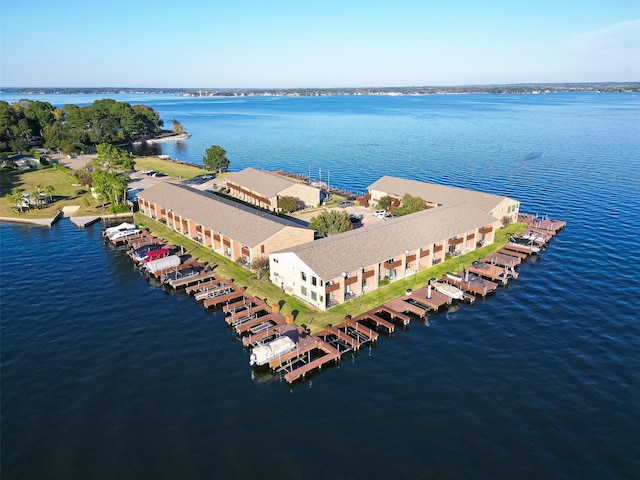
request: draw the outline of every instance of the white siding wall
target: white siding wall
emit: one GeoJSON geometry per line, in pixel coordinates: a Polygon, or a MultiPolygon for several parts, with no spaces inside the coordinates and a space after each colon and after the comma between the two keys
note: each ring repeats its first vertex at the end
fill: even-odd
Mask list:
{"type": "Polygon", "coordinates": [[[270,278],[273,283],[284,290],[287,294],[294,295],[299,298],[321,310],[325,310],[325,284],[314,271],[313,272],[295,253],[286,253],[269,254],[270,264],[270,278]]]}

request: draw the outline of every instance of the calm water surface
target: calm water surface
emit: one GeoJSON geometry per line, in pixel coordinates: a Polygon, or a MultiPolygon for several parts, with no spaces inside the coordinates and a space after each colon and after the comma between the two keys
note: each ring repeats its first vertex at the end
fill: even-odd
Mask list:
{"type": "MultiPolygon", "coordinates": [[[[161,145],[163,154],[198,163],[207,147],[217,143],[226,149],[235,171],[250,165],[320,175],[336,186],[360,191],[385,173],[505,194],[522,200],[523,211],[543,213],[570,222],[538,261],[522,264],[520,280],[488,299],[435,316],[396,334],[291,389],[278,377],[251,371],[247,354],[217,312],[207,313],[186,295],[166,292],[137,271],[123,252],[103,244],[100,224],[80,230],[64,219],[51,229],[0,224],[2,468],[2,479],[83,478],[545,478],[640,479],[640,328],[638,321],[640,282],[634,270],[640,260],[636,231],[640,210],[640,101],[633,95],[558,94],[548,95],[286,98],[188,99],[166,96],[123,96],[120,100],[151,105],[166,119],[178,118],[193,135],[185,142],[161,145]]],[[[93,102],[94,97],[48,97],[53,104],[93,102]]]]}

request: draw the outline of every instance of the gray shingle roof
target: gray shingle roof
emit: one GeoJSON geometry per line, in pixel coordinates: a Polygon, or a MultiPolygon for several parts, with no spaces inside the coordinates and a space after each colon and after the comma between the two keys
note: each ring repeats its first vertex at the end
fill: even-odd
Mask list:
{"type": "Polygon", "coordinates": [[[255,247],[286,227],[308,229],[299,224],[264,211],[258,210],[222,197],[195,189],[191,187],[165,182],[161,182],[144,190],[138,194],[139,198],[149,200],[186,218],[194,221],[212,230],[221,232],[224,236],[234,239],[249,247],[255,247]]]}
{"type": "Polygon", "coordinates": [[[444,206],[448,206],[463,203],[468,203],[476,206],[488,213],[507,197],[481,192],[455,187],[440,185],[390,176],[384,176],[369,186],[369,190],[376,190],[392,194],[401,197],[406,193],[419,197],[426,201],[444,206]]]}
{"type": "Polygon", "coordinates": [[[249,167],[241,171],[230,174],[226,179],[236,184],[258,193],[267,198],[271,198],[275,196],[283,190],[289,187],[295,183],[294,181],[278,175],[249,167]]]}
{"type": "Polygon", "coordinates": [[[293,252],[325,281],[338,277],[344,271],[355,271],[361,267],[378,263],[402,254],[407,250],[411,251],[419,248],[424,247],[483,226],[493,223],[497,220],[478,207],[465,203],[456,205],[435,208],[382,222],[294,247],[281,251],[293,252]]]}

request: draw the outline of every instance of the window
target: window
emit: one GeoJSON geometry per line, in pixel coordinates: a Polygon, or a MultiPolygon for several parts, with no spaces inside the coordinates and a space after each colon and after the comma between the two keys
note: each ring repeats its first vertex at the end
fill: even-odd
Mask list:
{"type": "Polygon", "coordinates": [[[260,248],[261,249],[261,253],[265,253],[265,249],[264,245],[261,245],[260,248]]]}
{"type": "Polygon", "coordinates": [[[301,280],[303,281],[307,281],[307,276],[305,272],[301,272],[301,280]]]}
{"type": "Polygon", "coordinates": [[[317,284],[317,280],[315,276],[312,276],[311,278],[311,282],[313,286],[316,286],[317,284]]]}
{"type": "Polygon", "coordinates": [[[303,296],[307,296],[307,288],[305,286],[301,286],[301,293],[303,296]]]}
{"type": "Polygon", "coordinates": [[[311,291],[311,298],[314,302],[315,301],[317,300],[317,295],[315,291],[311,291]]]}

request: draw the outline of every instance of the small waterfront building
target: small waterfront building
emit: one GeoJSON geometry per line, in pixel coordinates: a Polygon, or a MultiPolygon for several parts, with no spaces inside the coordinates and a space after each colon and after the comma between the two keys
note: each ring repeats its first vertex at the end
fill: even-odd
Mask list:
{"type": "Polygon", "coordinates": [[[323,311],[365,293],[376,289],[382,284],[408,277],[443,261],[447,252],[453,256],[474,250],[480,245],[493,243],[496,228],[500,227],[500,222],[484,210],[467,202],[430,209],[393,219],[275,252],[269,255],[271,281],[288,293],[297,297],[323,311]]]}
{"type": "Polygon", "coordinates": [[[476,206],[505,224],[512,223],[517,221],[520,205],[518,201],[508,197],[465,189],[390,176],[384,176],[368,187],[370,198],[370,204],[375,208],[382,197],[388,196],[393,200],[399,201],[407,193],[413,196],[422,198],[430,208],[435,207],[448,206],[466,203],[476,206]]]}
{"type": "Polygon", "coordinates": [[[321,203],[321,190],[305,183],[276,174],[252,168],[247,168],[239,172],[232,173],[224,179],[230,195],[250,204],[273,211],[278,211],[278,197],[293,197],[298,199],[304,206],[315,207],[321,203]]]}
{"type": "Polygon", "coordinates": [[[160,182],[137,193],[140,212],[195,240],[214,251],[235,261],[241,259],[247,265],[261,257],[267,258],[269,253],[313,241],[314,231],[299,224],[270,213],[209,193],[201,191],[185,185],[180,185],[167,182],[160,182]]]}

